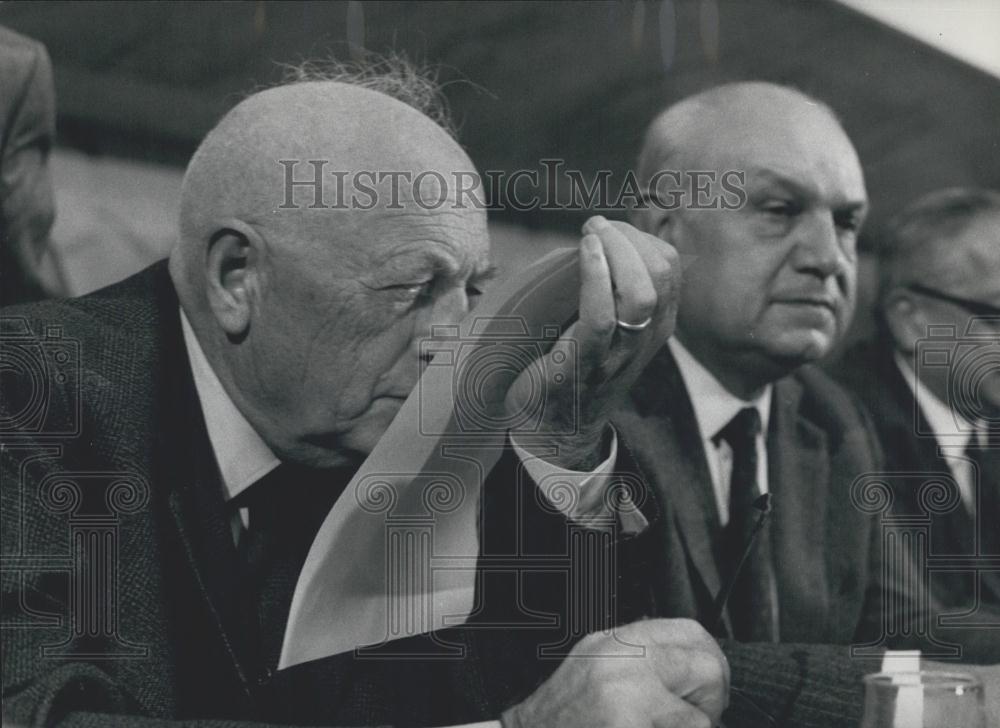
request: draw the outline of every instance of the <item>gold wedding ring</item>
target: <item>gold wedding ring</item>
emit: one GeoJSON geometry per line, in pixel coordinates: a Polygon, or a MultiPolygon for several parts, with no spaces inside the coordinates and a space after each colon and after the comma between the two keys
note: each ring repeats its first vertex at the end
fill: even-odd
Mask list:
{"type": "Polygon", "coordinates": [[[652,321],[652,317],[650,317],[645,320],[636,324],[628,323],[620,320],[616,320],[617,326],[629,332],[637,332],[646,329],[652,321]]]}

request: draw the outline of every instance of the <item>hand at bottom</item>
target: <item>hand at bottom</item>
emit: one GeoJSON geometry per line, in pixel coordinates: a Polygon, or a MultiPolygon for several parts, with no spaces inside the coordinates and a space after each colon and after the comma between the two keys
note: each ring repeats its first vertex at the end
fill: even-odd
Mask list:
{"type": "Polygon", "coordinates": [[[585,726],[635,728],[710,728],[717,723],[728,702],[729,678],[728,663],[714,639],[696,622],[683,619],[659,619],[632,623],[607,634],[592,634],[581,640],[549,679],[524,701],[508,710],[502,717],[504,728],[580,728],[585,726]],[[626,655],[623,643],[643,646],[644,655],[626,655]]]}

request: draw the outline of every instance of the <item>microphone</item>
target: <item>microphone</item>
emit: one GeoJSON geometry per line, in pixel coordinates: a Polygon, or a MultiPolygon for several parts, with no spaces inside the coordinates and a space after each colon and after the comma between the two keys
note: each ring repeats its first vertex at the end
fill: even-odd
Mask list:
{"type": "Polygon", "coordinates": [[[708,622],[710,633],[715,634],[721,626],[724,612],[729,598],[743,567],[754,547],[760,533],[768,521],[772,511],[771,498],[771,493],[764,493],[754,500],[751,507],[758,511],[758,516],[737,564],[715,598],[711,618],[708,622]]]}

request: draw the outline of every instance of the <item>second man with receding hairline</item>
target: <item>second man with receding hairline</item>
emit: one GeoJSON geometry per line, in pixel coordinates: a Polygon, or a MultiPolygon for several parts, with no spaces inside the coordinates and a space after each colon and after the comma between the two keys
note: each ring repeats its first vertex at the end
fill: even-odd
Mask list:
{"type": "Polygon", "coordinates": [[[685,261],[676,333],[648,367],[634,390],[630,408],[615,418],[659,498],[672,504],[676,517],[646,537],[652,614],[695,617],[715,633],[746,641],[846,644],[862,637],[880,615],[880,544],[873,520],[851,504],[850,486],[858,474],[879,468],[879,451],[872,427],[854,400],[811,364],[829,352],[848,327],[855,301],[857,235],[869,205],[860,163],[851,142],[828,107],[795,90],[764,82],[725,84],[683,100],[663,112],[649,127],[638,163],[640,180],[664,170],[742,175],[747,201],[736,209],[700,204],[684,189],[676,210],[648,206],[633,213],[635,225],[675,246],[685,261]],[[718,595],[732,585],[726,608],[718,613],[718,595]],[[769,498],[772,513],[762,515],[769,498]]]}

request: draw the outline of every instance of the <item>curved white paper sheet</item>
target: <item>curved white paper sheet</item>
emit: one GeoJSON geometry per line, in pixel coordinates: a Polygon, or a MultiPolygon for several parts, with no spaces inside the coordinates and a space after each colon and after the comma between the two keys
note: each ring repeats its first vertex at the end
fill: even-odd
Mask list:
{"type": "MultiPolygon", "coordinates": [[[[498,459],[507,434],[500,408],[511,378],[489,374],[498,367],[507,372],[524,365],[534,351],[545,350],[577,311],[579,291],[578,253],[575,248],[554,251],[511,280],[487,293],[473,312],[457,327],[445,327],[422,344],[436,353],[418,385],[322,524],[296,584],[279,664],[281,668],[462,623],[472,610],[478,545],[477,528],[479,496],[484,479],[498,459]]],[[[530,432],[530,421],[510,423],[515,433],[530,432]]]]}

